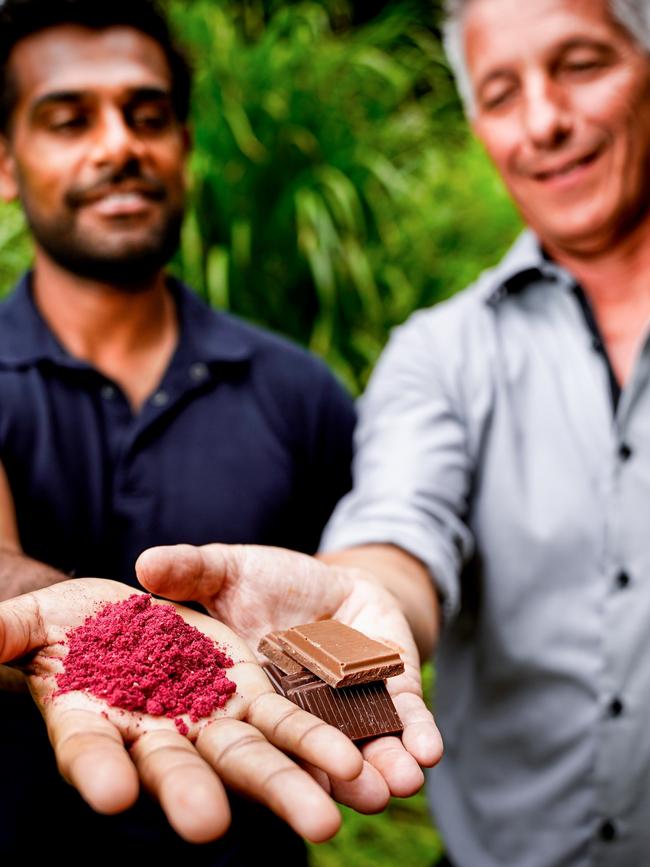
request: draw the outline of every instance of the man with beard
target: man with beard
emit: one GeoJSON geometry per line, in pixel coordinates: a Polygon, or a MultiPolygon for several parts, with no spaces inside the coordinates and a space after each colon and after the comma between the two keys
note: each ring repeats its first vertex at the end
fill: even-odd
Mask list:
{"type": "MultiPolygon", "coordinates": [[[[313,552],[333,505],[349,485],[352,403],[322,364],[291,344],[209,309],[162,269],[177,246],[183,212],[190,75],[159,13],[146,0],[8,0],[0,8],[0,193],[5,200],[20,199],[34,240],[34,266],[0,310],[0,599],[54,586],[74,575],[134,582],[135,557],[149,545],[184,541],[260,542],[313,552]]],[[[107,818],[92,811],[58,775],[38,712],[28,696],[6,690],[1,696],[0,855],[4,863],[16,863],[36,829],[57,863],[86,863],[99,852],[108,860],[201,864],[259,864],[274,850],[290,865],[306,862],[303,841],[272,814],[243,800],[235,802],[232,829],[224,839],[201,849],[184,844],[166,824],[157,806],[144,799],[122,816],[107,818]]],[[[127,742],[135,769],[186,838],[201,842],[223,831],[224,822],[210,817],[226,809],[209,777],[211,763],[230,787],[260,799],[302,833],[320,840],[334,832],[339,815],[319,785],[242,721],[234,728],[216,723],[194,749],[180,734],[148,732],[127,742]]],[[[124,809],[137,792],[118,731],[101,713],[49,719],[62,770],[76,785],[112,789],[111,772],[131,774],[124,789],[98,800],[104,813],[124,809]]],[[[268,706],[269,683],[263,677],[264,702],[250,700],[244,716],[278,745],[329,772],[351,781],[362,769],[361,755],[341,734],[318,725],[320,745],[313,739],[314,717],[268,706]]],[[[368,771],[339,795],[367,810],[383,806],[388,790],[364,785],[368,771]]],[[[91,597],[64,590],[85,611],[91,597]]]]}

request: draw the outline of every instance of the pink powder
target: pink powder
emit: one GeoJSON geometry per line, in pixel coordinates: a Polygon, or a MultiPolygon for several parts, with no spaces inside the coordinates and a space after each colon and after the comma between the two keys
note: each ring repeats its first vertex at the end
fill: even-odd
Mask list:
{"type": "Polygon", "coordinates": [[[126,600],[107,604],[95,615],[88,617],[83,624],[68,633],[68,653],[65,659],[65,671],[57,675],[58,694],[82,690],[106,701],[109,705],[127,710],[172,718],[181,734],[188,734],[188,728],[179,715],[187,713],[193,722],[208,716],[215,710],[223,707],[236,689],[236,685],[227,678],[225,670],[233,665],[233,661],[215,645],[213,641],[194,627],[186,623],[172,606],[152,604],[152,596],[135,593],[126,600]]]}

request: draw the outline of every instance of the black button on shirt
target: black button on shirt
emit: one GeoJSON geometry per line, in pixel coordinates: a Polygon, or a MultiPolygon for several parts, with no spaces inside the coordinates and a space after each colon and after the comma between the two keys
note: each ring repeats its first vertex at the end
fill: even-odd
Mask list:
{"type": "Polygon", "coordinates": [[[609,713],[611,717],[616,718],[620,716],[623,712],[624,706],[622,702],[619,698],[614,698],[611,702],[609,706],[609,713]]]}
{"type": "Polygon", "coordinates": [[[629,460],[633,453],[632,448],[626,443],[622,443],[619,447],[619,456],[622,461],[626,461],[629,460]]]}
{"type": "Polygon", "coordinates": [[[630,578],[628,573],[624,571],[620,571],[616,577],[616,581],[617,585],[621,590],[627,588],[630,582],[630,578]]]}
{"type": "Polygon", "coordinates": [[[602,823],[600,830],[600,835],[602,840],[606,842],[610,842],[614,840],[617,835],[617,831],[616,827],[612,821],[607,820],[602,823]]]}

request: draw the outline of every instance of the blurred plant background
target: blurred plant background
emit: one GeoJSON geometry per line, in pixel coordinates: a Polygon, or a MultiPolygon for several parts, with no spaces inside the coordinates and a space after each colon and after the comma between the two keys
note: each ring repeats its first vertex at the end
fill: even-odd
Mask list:
{"type": "MultiPolygon", "coordinates": [[[[353,392],[361,391],[391,327],[405,319],[413,310],[450,296],[499,258],[519,230],[519,221],[485,156],[469,135],[442,51],[439,35],[440,8],[436,0],[304,0],[167,0],[174,27],[194,60],[196,75],[192,125],[195,144],[191,167],[192,185],[180,252],[172,267],[211,303],[290,336],[324,357],[353,392]]],[[[344,829],[332,843],[313,849],[314,867],[367,867],[379,865],[430,867],[441,850],[437,835],[426,819],[422,797],[397,803],[382,817],[360,817],[347,812],[344,829]]],[[[5,293],[29,261],[30,249],[19,210],[3,204],[0,208],[0,293],[5,293]]]]}
{"type": "MultiPolygon", "coordinates": [[[[426,0],[319,0],[167,0],[174,27],[194,60],[196,74],[193,125],[192,189],[176,271],[213,304],[287,334],[322,355],[355,393],[362,388],[391,327],[414,310],[448,296],[473,279],[481,268],[495,260],[517,232],[518,220],[480,149],[469,136],[440,44],[438,3],[426,0]]],[[[30,256],[17,210],[0,208],[0,290],[5,292],[30,256]]]]}

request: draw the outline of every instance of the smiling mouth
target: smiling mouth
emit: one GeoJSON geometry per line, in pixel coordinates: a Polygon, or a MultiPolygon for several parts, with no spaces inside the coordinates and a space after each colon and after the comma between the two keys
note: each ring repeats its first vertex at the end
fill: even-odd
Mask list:
{"type": "Polygon", "coordinates": [[[573,173],[593,163],[600,155],[602,149],[599,148],[584,156],[567,162],[558,167],[534,173],[533,177],[536,181],[545,182],[551,181],[568,177],[573,173]]]}
{"type": "Polygon", "coordinates": [[[87,197],[81,202],[81,207],[88,207],[100,215],[108,217],[127,217],[141,214],[150,209],[152,204],[160,200],[161,196],[152,191],[143,189],[132,189],[122,190],[116,189],[94,194],[87,197]]]}

